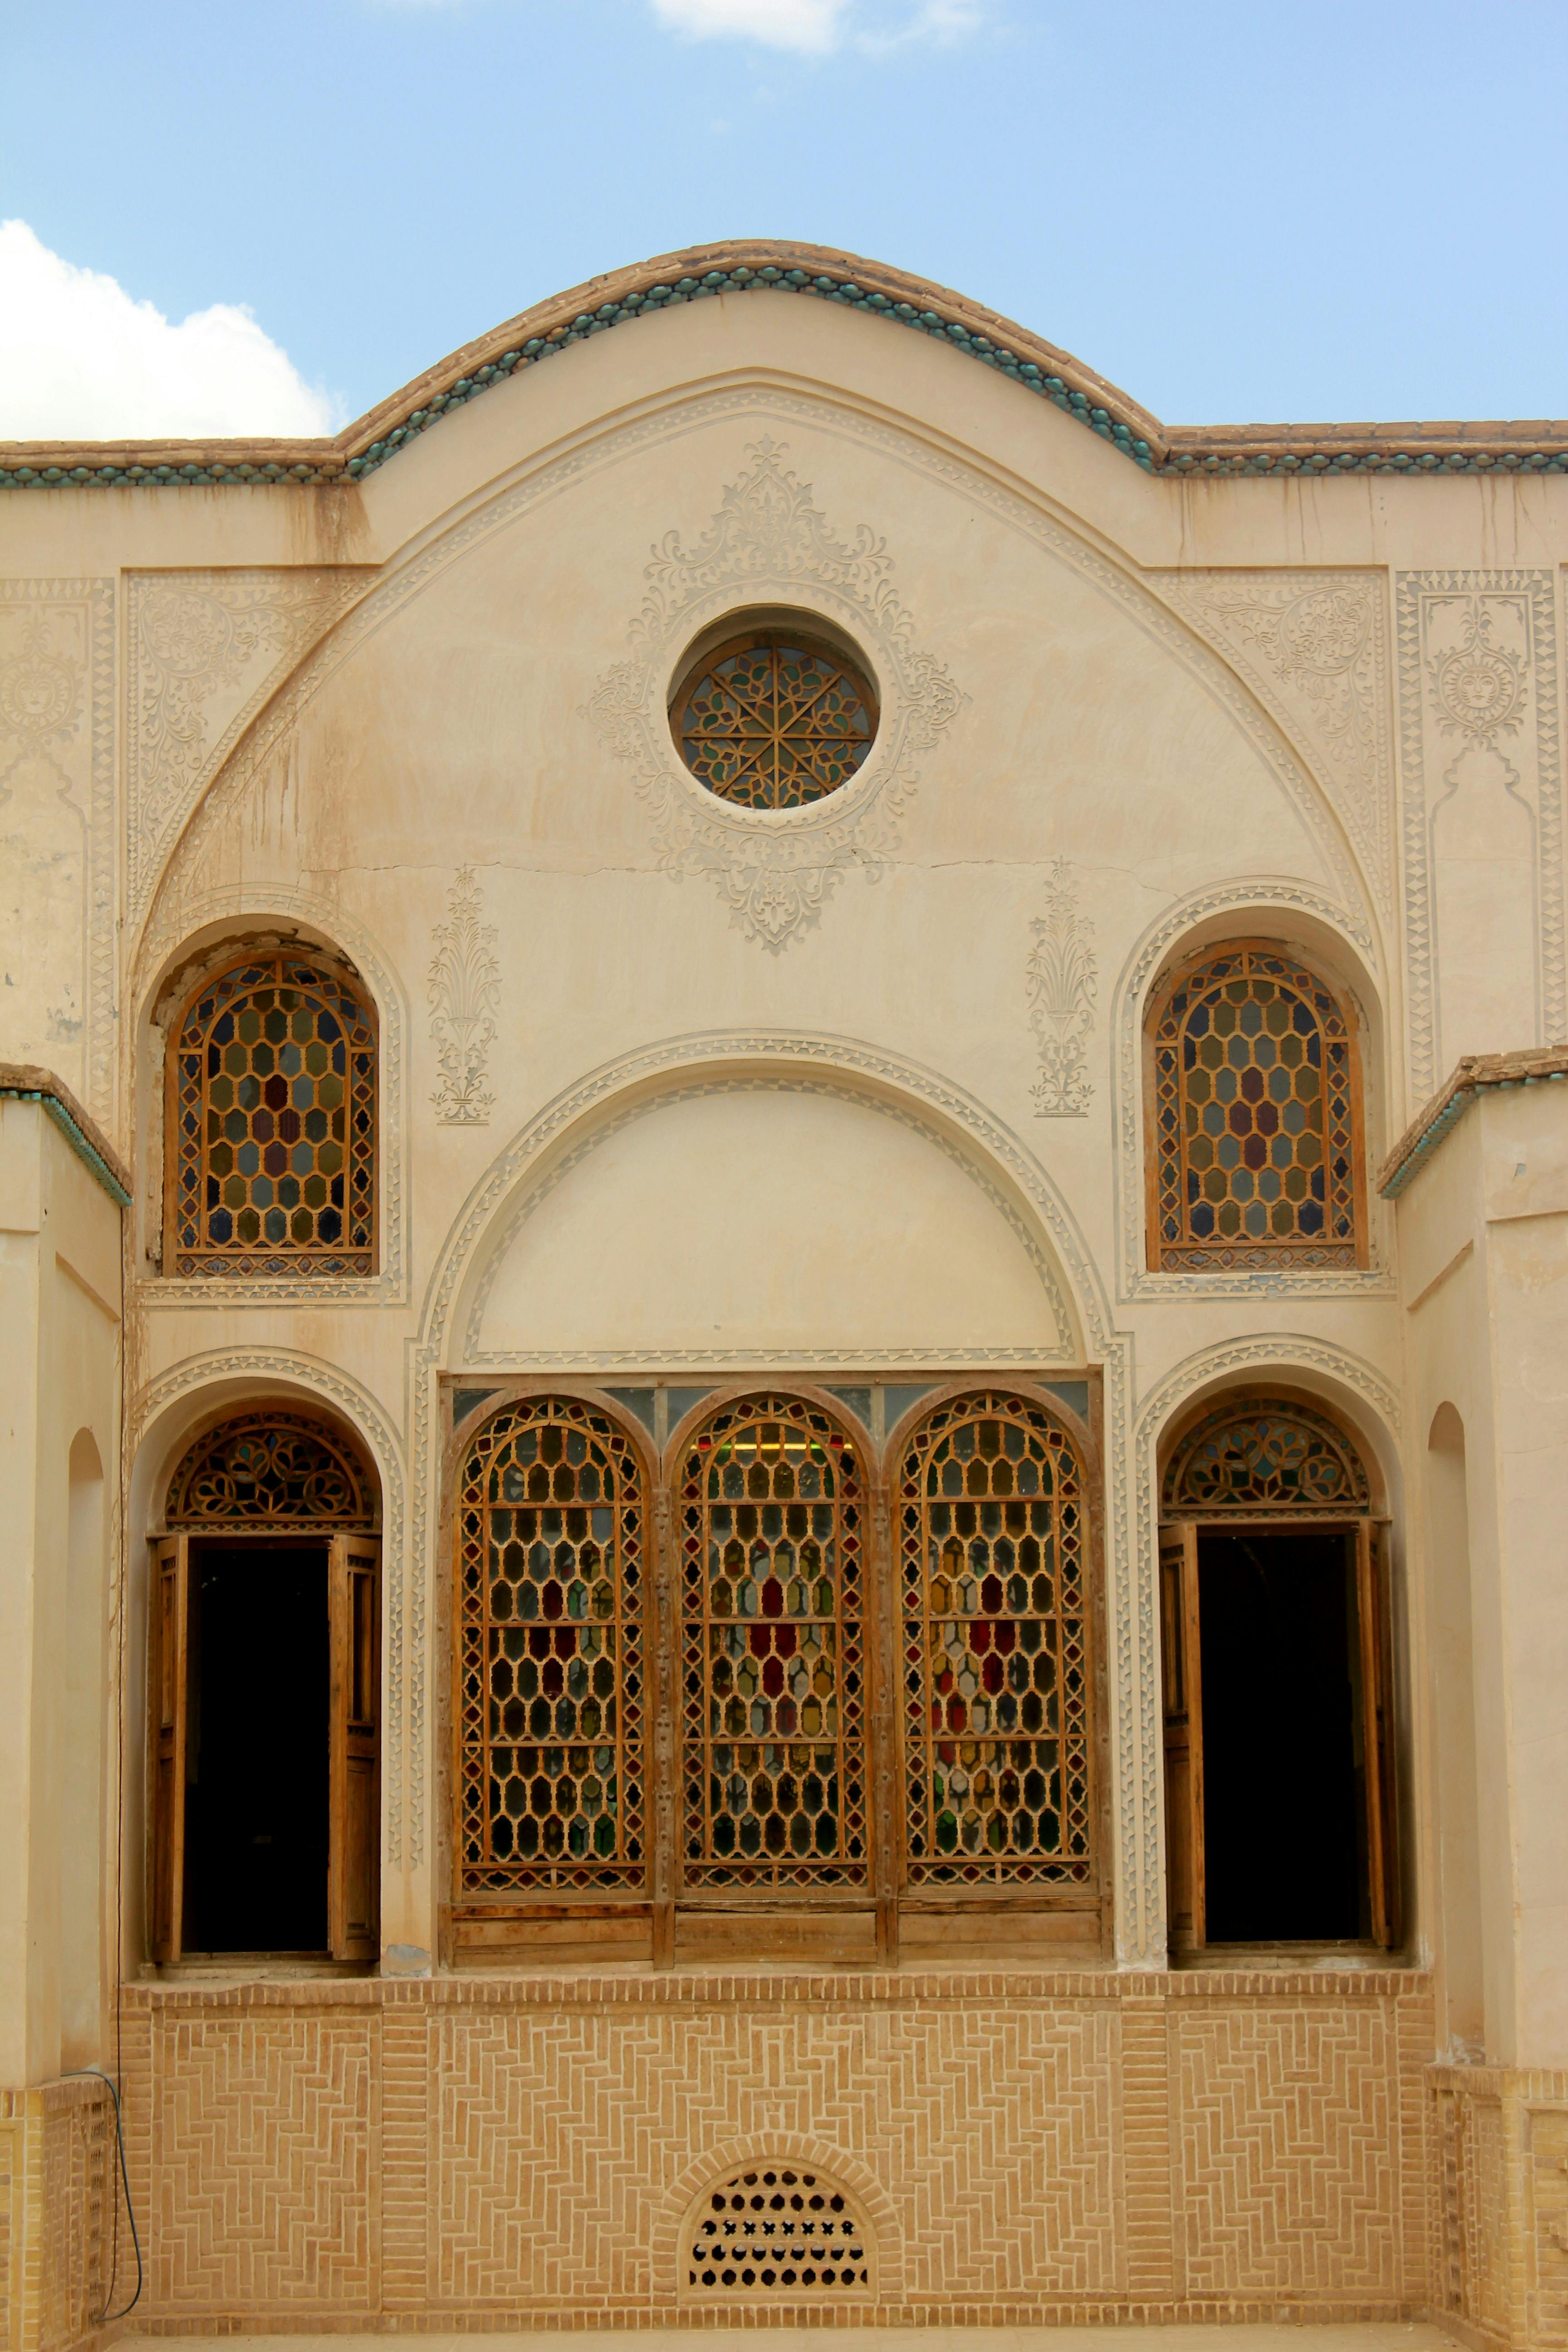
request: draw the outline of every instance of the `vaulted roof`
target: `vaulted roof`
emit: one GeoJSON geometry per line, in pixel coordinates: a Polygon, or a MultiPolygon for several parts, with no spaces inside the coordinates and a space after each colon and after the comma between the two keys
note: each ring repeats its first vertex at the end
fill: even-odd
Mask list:
{"type": "Polygon", "coordinates": [[[831,302],[941,341],[1075,417],[1152,476],[1288,476],[1298,473],[1568,472],[1568,421],[1168,426],[1069,353],[960,294],[884,265],[830,249],[773,240],[737,240],[688,249],[604,275],[541,303],[458,350],[333,437],[110,443],[0,442],[0,488],[344,484],[376,471],[410,441],[496,384],[597,335],[654,313],[724,295],[774,293],[831,302]]]}

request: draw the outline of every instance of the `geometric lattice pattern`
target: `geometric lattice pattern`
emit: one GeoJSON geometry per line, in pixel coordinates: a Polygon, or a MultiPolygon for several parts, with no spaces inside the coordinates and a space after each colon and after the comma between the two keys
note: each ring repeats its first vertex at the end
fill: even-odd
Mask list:
{"type": "Polygon", "coordinates": [[[371,1528],[375,1525],[375,1488],[363,1462],[341,1431],[312,1417],[269,1408],[227,1419],[195,1440],[170,1481],[164,1520],[169,1529],[221,1527],[226,1534],[268,1534],[299,1530],[371,1528]]]}
{"type": "Polygon", "coordinates": [[[917,1429],[905,1455],[900,1483],[903,1571],[903,1726],[910,1884],[988,1886],[1002,1883],[1087,1881],[1091,1874],[1090,1753],[1081,1483],[1072,1441],[1029,1402],[998,1394],[963,1397],[938,1409],[917,1429]]]}
{"type": "Polygon", "coordinates": [[[344,975],[291,953],[249,955],[205,982],[186,1007],[169,1063],[171,1271],[181,1276],[367,1275],[374,1271],[376,1051],[374,1024],[363,1002],[344,975]]]}
{"type": "Polygon", "coordinates": [[[1337,996],[1308,971],[1271,947],[1253,943],[1226,946],[1181,979],[1160,1009],[1153,1031],[1153,1117],[1157,1199],[1157,1264],[1164,1269],[1265,1266],[1283,1261],[1305,1267],[1349,1266],[1359,1262],[1358,1118],[1352,1039],[1337,996]]]}
{"type": "Polygon", "coordinates": [[[839,788],[856,772],[872,745],[878,723],[877,698],[866,677],[840,654],[777,631],[763,631],[733,640],[704,662],[678,705],[673,722],[681,754],[697,780],[720,797],[752,809],[785,809],[807,804],[839,788]]]}
{"type": "Polygon", "coordinates": [[[1163,1499],[1164,1511],[1187,1515],[1233,1512],[1249,1517],[1321,1513],[1363,1515],[1372,1507],[1365,1467],[1343,1433],[1328,1418],[1291,1400],[1230,1400],[1205,1419],[1185,1437],[1166,1471],[1163,1499]]]}
{"type": "Polygon", "coordinates": [[[860,1477],[851,1443],[824,1412],[800,1398],[762,1395],[725,1406],[696,1433],[680,1482],[684,1634],[685,1879],[686,1885],[864,1885],[868,1873],[864,1743],[865,1685],[860,1477]]]}
{"type": "Polygon", "coordinates": [[[645,1514],[641,1472],[632,1445],[617,1426],[576,1400],[521,1399],[496,1413],[474,1436],[464,1464],[458,1517],[459,1603],[460,1883],[464,1890],[640,1888],[646,1875],[643,1769],[643,1569],[645,1514]]]}
{"type": "Polygon", "coordinates": [[[694,2222],[683,2259],[689,2287],[742,2300],[752,2298],[757,2289],[790,2300],[868,2287],[870,2235],[849,2194],[811,2170],[780,2167],[749,2168],[733,2175],[709,2192],[694,2222]]]}

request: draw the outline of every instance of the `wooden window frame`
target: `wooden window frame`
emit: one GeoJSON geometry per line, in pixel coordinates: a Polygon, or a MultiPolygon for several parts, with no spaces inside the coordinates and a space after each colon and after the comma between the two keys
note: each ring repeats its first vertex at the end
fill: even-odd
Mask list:
{"type": "Polygon", "coordinates": [[[1291,1267],[1331,1277],[1351,1268],[1364,1270],[1370,1262],[1364,1075],[1360,1026],[1352,999],[1339,982],[1327,977],[1310,956],[1287,940],[1251,935],[1216,940],[1184,954],[1164,971],[1149,994],[1142,1023],[1145,1262],[1150,1272],[1194,1276],[1232,1267],[1262,1271],[1291,1267]],[[1157,1033],[1173,996],[1218,957],[1241,953],[1267,953],[1292,962],[1334,1001],[1346,1033],[1354,1241],[1347,1253],[1342,1244],[1273,1239],[1165,1244],[1162,1239],[1163,1203],[1157,1033]]]}
{"type": "MultiPolygon", "coordinates": [[[[243,1282],[268,1279],[363,1281],[375,1276],[381,1265],[382,1109],[382,1043],[377,1003],[355,969],[333,949],[300,940],[228,947],[206,967],[196,984],[182,988],[163,1034],[163,1118],[161,1273],[180,1279],[243,1282]],[[373,1072],[371,1133],[368,1147],[369,1230],[366,1244],[199,1244],[187,1251],[180,1241],[181,1124],[181,1057],[187,1023],[198,1000],[247,963],[289,961],[313,967],[331,976],[355,1001],[370,1037],[373,1072]],[[363,1264],[341,1269],[329,1262],[339,1257],[360,1257],[363,1264]],[[182,1267],[181,1257],[209,1261],[182,1267]],[[250,1258],[267,1259],[266,1265],[247,1265],[250,1258]]],[[[351,1213],[353,1186],[353,1066],[345,1078],[345,1228],[351,1213]]],[[[203,1135],[199,1165],[205,1171],[206,1138],[203,1135]]]]}
{"type": "Polygon", "coordinates": [[[151,1588],[148,1619],[148,1908],[150,1957],[163,1966],[184,1960],[185,1800],[189,1705],[192,1552],[207,1544],[230,1549],[286,1543],[320,1546],[326,1557],[329,1673],[327,1792],[329,1813],[326,1958],[363,1967],[379,1958],[382,1543],[375,1511],[376,1480],[359,1446],[339,1424],[290,1401],[269,1412],[265,1404],[233,1408],[202,1423],[184,1446],[166,1489],[177,1515],[166,1533],[150,1538],[151,1588]],[[191,1466],[220,1433],[270,1423],[314,1431],[348,1469],[361,1507],[354,1525],[293,1515],[268,1518],[179,1517],[191,1466]]]}
{"type": "MultiPolygon", "coordinates": [[[[1203,1675],[1197,1553],[1204,1535],[1317,1534],[1342,1537],[1355,1546],[1358,1649],[1370,1943],[1385,1951],[1396,1946],[1401,1933],[1397,1827],[1398,1793],[1394,1692],[1394,1609],[1388,1519],[1376,1509],[1377,1492],[1360,1444],[1317,1399],[1274,1390],[1208,1398],[1181,1431],[1162,1476],[1158,1553],[1165,1804],[1167,1928],[1173,1952],[1184,1958],[1212,1948],[1206,1936],[1203,1731],[1203,1675]],[[1233,1408],[1237,1417],[1273,1405],[1303,1412],[1331,1428],[1363,1481],[1364,1504],[1359,1508],[1283,1506],[1267,1509],[1185,1507],[1169,1495],[1170,1485],[1194,1439],[1233,1408]]],[[[1289,1946],[1314,1939],[1288,1938],[1289,1946]]]]}
{"type": "Polygon", "coordinates": [[[901,1938],[939,1939],[963,1920],[979,1936],[1000,1916],[1035,1922],[1045,1940],[1108,1950],[1111,1929],[1104,1612],[1100,1377],[1089,1370],[1090,1413],[1081,1419],[1033,1377],[931,1377],[918,1402],[889,1423],[879,1443],[834,1391],[788,1371],[718,1381],[670,1426],[662,1448],[635,1413],[592,1378],[508,1376],[484,1381],[481,1402],[451,1415],[475,1388],[465,1375],[443,1375],[447,1418],[443,1465],[443,1520],[453,1566],[437,1598],[436,1632],[450,1660],[435,1803],[447,1850],[437,1926],[442,1964],[505,1957],[590,1963],[595,1956],[673,1965],[679,1943],[683,1954],[740,1953],[832,1927],[868,1937],[865,1957],[896,1960],[901,1938]],[[570,1398],[614,1423],[637,1450],[644,1467],[648,1512],[643,1571],[647,1872],[637,1889],[478,1896],[465,1886],[459,1845],[460,1496],[467,1452],[488,1421],[521,1398],[570,1398]],[[910,1438],[939,1406],[988,1393],[1017,1395],[1057,1423],[1076,1454],[1081,1496],[1090,1827],[1088,1877],[1069,1885],[912,1887],[906,1868],[901,1725],[900,1473],[910,1438]],[[682,1468],[700,1429],[727,1407],[762,1395],[788,1396],[822,1412],[852,1439],[862,1469],[863,1608],[866,1661],[865,1750],[870,1856],[868,1885],[737,1888],[687,1885],[681,1855],[683,1803],[680,1488],[682,1468]]]}

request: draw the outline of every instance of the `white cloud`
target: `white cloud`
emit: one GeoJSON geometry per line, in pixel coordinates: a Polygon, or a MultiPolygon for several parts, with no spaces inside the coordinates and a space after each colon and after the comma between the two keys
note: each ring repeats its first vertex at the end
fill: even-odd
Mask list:
{"type": "Polygon", "coordinates": [[[152,439],[219,436],[308,436],[332,432],[341,421],[328,394],[306,384],[286,353],[240,305],[216,304],[174,324],[147,301],[135,301],[111,276],[73,266],[46,247],[25,221],[0,221],[0,437],[21,439],[152,439]]]}
{"type": "Polygon", "coordinates": [[[967,37],[980,28],[984,0],[651,0],[656,16],[666,26],[697,38],[745,37],[774,48],[823,56],[847,44],[878,55],[918,41],[945,45],[967,37]]]}

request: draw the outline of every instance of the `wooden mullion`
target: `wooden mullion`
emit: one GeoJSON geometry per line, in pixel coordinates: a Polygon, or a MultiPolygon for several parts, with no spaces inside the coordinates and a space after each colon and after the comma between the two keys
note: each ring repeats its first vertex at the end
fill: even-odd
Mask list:
{"type": "Polygon", "coordinates": [[[649,1883],[652,1900],[652,1964],[658,1969],[672,1967],[675,1956],[675,1903],[678,1878],[677,1806],[681,1797],[679,1744],[675,1734],[681,1685],[683,1632],[678,1601],[679,1571],[676,1552],[676,1510],[668,1482],[680,1478],[680,1465],[672,1465],[660,1476],[654,1497],[652,1573],[646,1664],[654,1696],[652,1737],[645,1742],[647,1775],[645,1801],[650,1859],[649,1883]]]}
{"type": "Polygon", "coordinates": [[[873,1889],[876,1905],[878,1955],[884,1967],[897,1966],[899,1956],[898,1848],[896,1832],[899,1754],[897,1719],[898,1586],[887,1482],[867,1463],[868,1547],[864,1566],[864,1605],[868,1673],[868,1766],[873,1889]]]}

